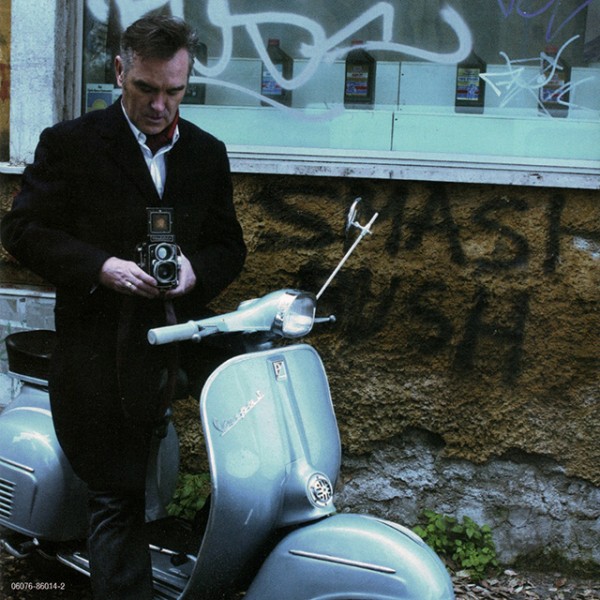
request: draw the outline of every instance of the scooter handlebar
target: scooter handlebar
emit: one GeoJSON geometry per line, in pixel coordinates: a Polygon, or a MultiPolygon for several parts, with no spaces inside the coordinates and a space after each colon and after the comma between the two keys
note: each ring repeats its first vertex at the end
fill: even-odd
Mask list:
{"type": "Polygon", "coordinates": [[[190,340],[195,335],[199,332],[199,327],[195,321],[189,321],[186,323],[150,329],[147,335],[148,342],[152,345],[160,345],[180,341],[190,340]]]}

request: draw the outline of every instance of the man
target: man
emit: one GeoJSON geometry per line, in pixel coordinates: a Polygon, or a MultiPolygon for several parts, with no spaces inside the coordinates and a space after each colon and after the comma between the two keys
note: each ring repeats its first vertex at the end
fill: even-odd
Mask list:
{"type": "Polygon", "coordinates": [[[169,399],[167,382],[177,366],[170,348],[149,346],[145,338],[148,328],[165,324],[174,311],[178,322],[201,316],[202,307],[238,276],[245,258],[245,247],[233,204],[229,165],[224,144],[178,116],[197,44],[196,35],[180,20],[168,17],[147,17],[136,22],[123,33],[120,56],[115,59],[117,83],[122,89],[122,98],[109,107],[43,131],[33,162],[24,173],[22,189],[2,223],[2,240],[7,250],[26,266],[56,286],[55,318],[58,344],[53,355],[49,386],[57,437],[76,473],[87,483],[90,490],[90,531],[88,540],[94,597],[103,600],[152,598],[150,562],[143,526],[145,474],[150,441],[169,399]],[[173,208],[174,233],[181,252],[178,285],[166,291],[157,287],[157,280],[135,261],[135,248],[148,237],[148,208],[173,208]]]}

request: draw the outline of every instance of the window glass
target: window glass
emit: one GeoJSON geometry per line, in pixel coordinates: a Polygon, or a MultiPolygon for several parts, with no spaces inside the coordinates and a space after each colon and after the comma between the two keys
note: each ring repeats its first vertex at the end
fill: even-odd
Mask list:
{"type": "Polygon", "coordinates": [[[277,148],[282,152],[312,152],[345,151],[356,156],[411,157],[459,156],[468,161],[564,161],[599,161],[600,155],[600,0],[389,0],[286,1],[282,0],[89,0],[85,1],[82,111],[101,108],[118,96],[112,65],[121,31],[141,15],[156,12],[182,16],[198,30],[204,47],[197,60],[181,115],[216,134],[231,147],[277,148]]]}

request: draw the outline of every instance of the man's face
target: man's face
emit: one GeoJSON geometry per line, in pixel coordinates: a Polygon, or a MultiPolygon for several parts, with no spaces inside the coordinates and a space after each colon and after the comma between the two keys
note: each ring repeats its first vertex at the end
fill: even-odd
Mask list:
{"type": "Polygon", "coordinates": [[[124,73],[122,60],[119,55],[115,60],[115,66],[118,86],[122,88],[122,100],[128,116],[135,126],[145,134],[157,134],[167,127],[173,120],[185,93],[188,78],[189,64],[189,55],[187,49],[180,49],[170,60],[152,59],[143,59],[134,53],[133,63],[128,72],[124,73]]]}

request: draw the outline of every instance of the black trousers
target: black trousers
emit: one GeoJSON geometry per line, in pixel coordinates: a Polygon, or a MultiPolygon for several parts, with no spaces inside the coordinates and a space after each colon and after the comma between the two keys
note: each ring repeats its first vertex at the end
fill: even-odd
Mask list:
{"type": "Polygon", "coordinates": [[[153,600],[152,582],[151,561],[144,525],[145,519],[145,490],[134,491],[110,490],[91,490],[89,494],[90,522],[88,545],[91,573],[91,584],[93,597],[97,600],[153,600]]]}

